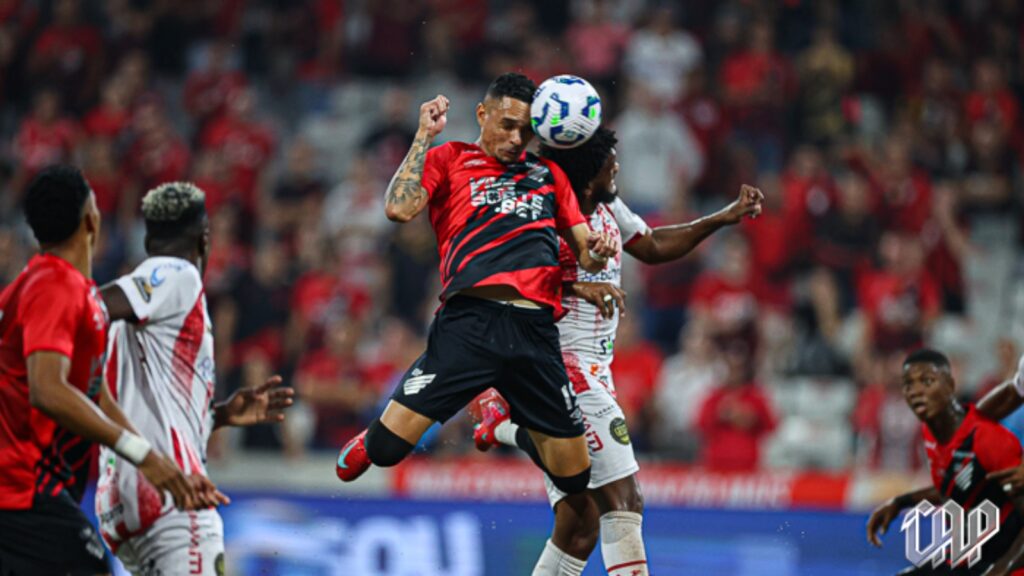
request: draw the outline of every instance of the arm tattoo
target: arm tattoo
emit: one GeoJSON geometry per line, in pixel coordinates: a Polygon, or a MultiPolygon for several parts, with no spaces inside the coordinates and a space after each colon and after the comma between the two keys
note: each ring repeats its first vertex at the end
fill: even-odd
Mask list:
{"type": "Polygon", "coordinates": [[[424,166],[426,153],[429,147],[429,137],[417,134],[406,157],[389,184],[386,194],[386,205],[416,211],[426,199],[426,192],[423,188],[421,182],[424,166]]]}

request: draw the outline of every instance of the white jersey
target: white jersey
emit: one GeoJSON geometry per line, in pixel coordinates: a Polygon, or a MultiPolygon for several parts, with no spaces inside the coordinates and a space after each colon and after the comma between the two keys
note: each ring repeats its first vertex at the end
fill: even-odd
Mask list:
{"type": "MultiPolygon", "coordinates": [[[[142,436],[157,450],[175,459],[185,474],[205,474],[206,448],[213,422],[210,406],[214,391],[214,352],[212,331],[200,273],[192,263],[175,257],[150,257],[131,273],[116,280],[139,322],[115,321],[110,330],[107,370],[107,380],[115,399],[142,436]]],[[[100,452],[100,474],[96,504],[102,534],[113,546],[145,531],[160,517],[173,508],[170,498],[161,506],[160,496],[135,467],[106,447],[100,452]]]]}
{"type": "MultiPolygon", "coordinates": [[[[560,342],[568,374],[576,392],[582,392],[590,388],[590,378],[583,378],[585,374],[610,374],[609,367],[613,358],[615,336],[619,320],[617,314],[610,319],[605,319],[596,306],[576,296],[564,296],[563,305],[567,313],[558,323],[560,342]]],[[[598,204],[597,209],[590,215],[588,223],[591,230],[608,234],[624,246],[649,233],[651,229],[644,220],[630,210],[621,199],[617,198],[609,204],[598,204]]],[[[582,268],[566,243],[562,239],[560,253],[563,282],[603,282],[621,286],[622,252],[609,262],[604,270],[592,274],[582,268]]],[[[609,375],[599,380],[609,391],[615,391],[609,375]]]]}

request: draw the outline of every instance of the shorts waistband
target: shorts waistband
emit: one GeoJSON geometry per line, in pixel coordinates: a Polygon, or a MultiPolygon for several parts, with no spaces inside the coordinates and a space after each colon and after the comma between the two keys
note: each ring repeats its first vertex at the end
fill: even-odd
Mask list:
{"type": "Polygon", "coordinates": [[[534,317],[544,317],[553,319],[553,311],[548,307],[532,308],[526,307],[509,302],[484,298],[463,294],[457,294],[445,300],[444,307],[451,306],[462,308],[479,307],[491,310],[519,315],[534,317]]]}

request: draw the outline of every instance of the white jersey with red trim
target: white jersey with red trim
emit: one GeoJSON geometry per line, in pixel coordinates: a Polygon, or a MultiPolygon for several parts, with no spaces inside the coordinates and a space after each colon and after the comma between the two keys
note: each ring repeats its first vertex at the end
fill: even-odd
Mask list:
{"type": "MultiPolygon", "coordinates": [[[[117,321],[111,326],[106,376],[113,396],[140,434],[162,453],[174,458],[185,474],[205,474],[206,448],[213,422],[210,408],[214,390],[214,354],[213,337],[200,272],[193,264],[183,259],[162,256],[148,258],[131,273],[116,280],[131,306],[138,322],[117,321]]],[[[100,452],[100,474],[96,503],[101,532],[112,546],[144,531],[174,506],[169,497],[162,507],[159,494],[132,465],[106,447],[100,452]]]]}
{"type": "MultiPolygon", "coordinates": [[[[614,342],[619,320],[617,314],[610,319],[605,319],[596,306],[578,297],[566,295],[563,299],[563,306],[567,313],[558,323],[560,342],[567,371],[577,393],[590,389],[590,381],[600,381],[609,391],[614,393],[614,386],[611,380],[609,368],[613,358],[614,342]]],[[[649,233],[651,229],[643,219],[630,210],[619,197],[609,204],[599,204],[587,220],[591,230],[608,234],[625,246],[649,233]]],[[[590,273],[583,269],[565,241],[560,240],[560,259],[563,282],[606,282],[621,287],[622,252],[609,261],[605,269],[597,273],[590,273]]]]}

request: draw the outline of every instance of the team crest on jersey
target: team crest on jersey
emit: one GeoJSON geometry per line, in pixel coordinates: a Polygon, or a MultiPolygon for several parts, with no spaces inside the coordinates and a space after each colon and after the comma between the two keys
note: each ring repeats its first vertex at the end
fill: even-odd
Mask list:
{"type": "Polygon", "coordinates": [[[149,303],[151,300],[153,288],[145,277],[134,276],[132,280],[144,302],[149,303]]]}
{"type": "Polygon", "coordinates": [[[617,442],[623,445],[630,445],[630,439],[627,426],[625,420],[622,418],[617,417],[612,420],[610,424],[610,434],[617,442]]]}

